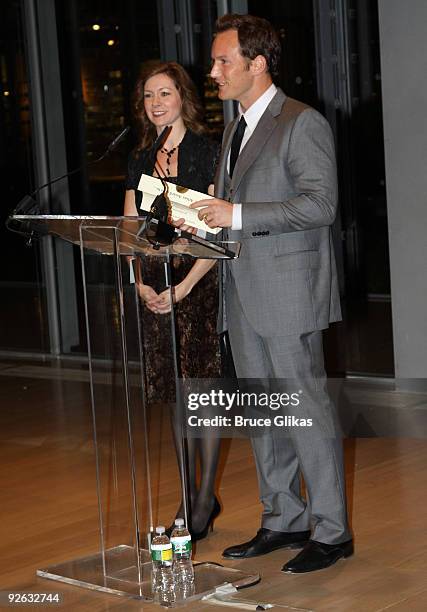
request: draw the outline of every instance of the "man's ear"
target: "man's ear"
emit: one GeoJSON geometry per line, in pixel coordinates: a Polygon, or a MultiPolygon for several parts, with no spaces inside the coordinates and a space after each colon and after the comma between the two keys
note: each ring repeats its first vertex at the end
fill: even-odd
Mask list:
{"type": "Polygon", "coordinates": [[[268,71],[268,67],[267,62],[265,57],[261,55],[257,55],[252,61],[251,59],[250,69],[253,75],[258,75],[268,71]]]}

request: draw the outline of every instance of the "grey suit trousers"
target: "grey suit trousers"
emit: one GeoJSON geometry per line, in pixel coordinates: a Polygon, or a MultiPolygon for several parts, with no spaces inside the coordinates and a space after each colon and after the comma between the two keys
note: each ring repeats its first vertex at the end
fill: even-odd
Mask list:
{"type": "Polygon", "coordinates": [[[312,427],[289,427],[285,436],[272,429],[266,436],[251,438],[256,461],[261,501],[264,507],[262,526],[271,530],[291,532],[312,529],[312,539],[329,544],[336,544],[351,539],[347,521],[345,486],[343,463],[342,440],[337,425],[335,409],[327,393],[321,331],[282,336],[262,337],[255,332],[244,314],[231,273],[226,275],[225,304],[229,335],[237,374],[239,378],[286,379],[292,387],[303,391],[301,405],[293,410],[299,417],[312,418],[312,427]],[[300,474],[304,477],[308,499],[302,498],[300,490],[300,474]]]}

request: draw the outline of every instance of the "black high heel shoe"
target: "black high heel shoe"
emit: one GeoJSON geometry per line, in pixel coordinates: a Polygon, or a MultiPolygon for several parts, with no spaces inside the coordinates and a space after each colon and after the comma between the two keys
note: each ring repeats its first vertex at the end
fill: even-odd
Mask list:
{"type": "Polygon", "coordinates": [[[218,500],[215,495],[214,501],[214,505],[210,515],[205,526],[203,530],[196,532],[190,529],[191,536],[193,542],[198,541],[206,537],[210,528],[211,532],[213,529],[213,525],[214,521],[221,511],[221,507],[218,500]]]}
{"type": "MultiPolygon", "coordinates": [[[[193,505],[194,502],[189,501],[187,506],[188,510],[188,525],[186,525],[187,529],[191,532],[191,509],[193,505]]],[[[175,516],[176,520],[178,518],[183,518],[185,522],[184,513],[184,509],[182,504],[181,504],[175,516]]],[[[174,521],[165,531],[165,533],[168,537],[170,539],[172,532],[175,528],[175,519],[174,521]]]]}

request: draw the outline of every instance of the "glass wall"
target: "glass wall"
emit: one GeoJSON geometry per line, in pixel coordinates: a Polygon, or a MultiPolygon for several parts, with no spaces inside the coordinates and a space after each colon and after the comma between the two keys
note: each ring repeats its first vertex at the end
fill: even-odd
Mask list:
{"type": "MultiPolygon", "coordinates": [[[[133,84],[143,62],[160,59],[160,50],[157,3],[141,3],[136,0],[113,1],[73,0],[65,3],[58,0],[56,6],[66,129],[68,164],[70,168],[99,157],[105,150],[109,143],[130,121],[130,98],[133,84]]],[[[89,170],[78,175],[71,182],[72,213],[111,214],[121,214],[123,201],[123,181],[126,169],[127,153],[133,145],[130,139],[99,164],[94,164],[89,170]]]]}
{"type": "Polygon", "coordinates": [[[0,350],[39,352],[49,352],[48,331],[46,320],[45,293],[41,270],[40,245],[36,243],[30,247],[26,246],[24,238],[5,230],[5,222],[8,215],[15,207],[22,197],[34,189],[32,145],[29,100],[29,88],[22,28],[21,3],[17,0],[6,0],[1,4],[2,16],[0,23],[0,180],[2,196],[1,216],[0,265],[0,350]]]}
{"type": "Polygon", "coordinates": [[[274,24],[282,40],[282,64],[278,82],[287,94],[323,111],[322,101],[318,98],[316,78],[316,64],[329,59],[320,56],[321,50],[316,48],[313,6],[317,5],[323,13],[325,28],[316,35],[331,42],[336,58],[330,58],[338,64],[338,54],[343,58],[343,73],[337,90],[327,92],[329,99],[337,98],[335,121],[340,193],[341,240],[337,240],[338,257],[342,258],[344,273],[343,294],[344,322],[331,327],[325,335],[327,364],[331,372],[392,376],[394,372],[390,290],[390,282],[382,120],[381,82],[377,0],[340,0],[334,3],[306,0],[284,2],[279,0],[248,0],[248,12],[266,18],[274,24]],[[344,87],[348,96],[347,106],[340,104],[339,93],[344,87]]]}
{"type": "Polygon", "coordinates": [[[319,104],[317,93],[315,43],[313,15],[313,0],[303,0],[284,2],[277,0],[248,0],[248,13],[268,19],[274,26],[279,34],[282,44],[282,52],[280,73],[278,82],[287,95],[318,108],[319,104]]]}
{"type": "MultiPolygon", "coordinates": [[[[187,32],[182,24],[180,32],[174,33],[174,44],[166,45],[168,49],[174,48],[177,57],[162,57],[162,38],[165,34],[159,2],[142,3],[137,0],[125,0],[119,3],[113,0],[102,2],[98,0],[72,0],[65,2],[57,0],[56,5],[68,157],[68,167],[77,167],[86,160],[96,159],[104,150],[113,137],[131,122],[131,97],[134,84],[143,64],[161,59],[177,59],[186,65],[198,88],[205,105],[208,124],[213,135],[221,136],[222,128],[222,106],[217,100],[207,75],[210,61],[210,43],[212,26],[216,18],[216,2],[192,2],[192,28],[187,32]],[[192,57],[181,60],[180,55],[185,55],[185,46],[182,41],[191,36],[192,57]]],[[[123,181],[126,170],[127,156],[134,144],[132,133],[125,142],[104,161],[70,179],[72,213],[121,214],[123,202],[123,181]]],[[[172,21],[184,17],[175,11],[172,21]]],[[[170,9],[174,11],[174,3],[170,1],[170,9]]]]}
{"type": "MultiPolygon", "coordinates": [[[[218,7],[216,0],[160,0],[149,3],[138,0],[52,0],[55,6],[62,98],[67,164],[69,170],[82,166],[82,170],[69,179],[70,209],[73,214],[117,215],[122,213],[127,156],[135,144],[132,133],[105,161],[85,168],[84,163],[100,156],[114,137],[131,121],[130,102],[133,85],[143,63],[163,59],[176,59],[186,66],[196,83],[205,107],[209,131],[213,137],[221,137],[223,126],[222,105],[208,76],[212,35],[218,7]]],[[[342,253],[345,276],[345,323],[332,329],[331,356],[332,371],[393,375],[393,357],[381,105],[381,80],[379,56],[377,0],[339,0],[335,5],[347,15],[344,25],[336,20],[334,27],[345,33],[336,52],[346,57],[347,82],[350,102],[345,111],[337,107],[336,121],[341,193],[342,253]]],[[[7,0],[2,3],[3,13],[0,29],[0,144],[2,151],[0,166],[3,194],[2,220],[21,198],[34,187],[28,86],[22,29],[21,1],[7,0]]],[[[40,246],[26,248],[22,239],[2,230],[1,246],[4,264],[0,276],[0,290],[2,294],[2,318],[10,323],[0,329],[0,349],[50,352],[40,246]]],[[[331,14],[324,8],[330,4],[321,0],[248,0],[247,5],[250,13],[265,17],[275,25],[282,40],[283,54],[279,83],[287,94],[322,110],[322,100],[318,98],[317,68],[324,59],[316,40],[320,29],[313,16],[313,6],[321,7],[328,19],[331,14]]],[[[80,324],[80,341],[70,350],[81,355],[85,350],[85,334],[81,294],[77,299],[80,324]]],[[[77,251],[75,261],[76,287],[80,290],[80,263],[77,251]]],[[[332,38],[334,29],[326,24],[319,36],[332,38]]],[[[40,45],[47,45],[41,36],[40,45]]]]}
{"type": "MultiPolygon", "coordinates": [[[[132,125],[131,98],[134,84],[143,65],[163,59],[179,61],[185,65],[195,82],[206,109],[206,118],[211,135],[220,137],[223,129],[222,104],[217,100],[216,93],[207,75],[210,63],[210,47],[213,25],[216,18],[216,1],[197,1],[187,4],[187,13],[183,2],[162,2],[142,3],[137,0],[124,0],[120,4],[113,0],[70,0],[65,3],[57,0],[55,4],[57,24],[68,163],[70,169],[95,159],[102,154],[111,140],[127,125],[132,125]]],[[[124,199],[124,182],[128,155],[135,143],[132,131],[119,147],[102,162],[83,169],[69,180],[71,209],[73,214],[122,215],[124,199]]],[[[80,343],[71,349],[73,354],[83,354],[86,349],[83,302],[81,291],[80,268],[76,249],[76,269],[80,328],[80,343]]]]}
{"type": "Polygon", "coordinates": [[[213,35],[214,25],[217,18],[217,2],[214,0],[195,0],[193,3],[193,12],[194,26],[193,30],[195,57],[195,66],[188,67],[191,75],[197,86],[205,111],[205,120],[208,128],[208,132],[211,137],[219,141],[221,140],[224,125],[223,108],[222,102],[217,98],[217,89],[209,75],[211,63],[211,43],[213,35]]]}

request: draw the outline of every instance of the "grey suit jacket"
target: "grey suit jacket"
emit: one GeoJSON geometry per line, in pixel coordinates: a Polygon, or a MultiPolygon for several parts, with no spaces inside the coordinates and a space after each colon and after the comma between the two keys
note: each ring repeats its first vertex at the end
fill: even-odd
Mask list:
{"type": "MultiPolygon", "coordinates": [[[[327,121],[316,110],[288,97],[279,89],[260,120],[254,133],[239,155],[231,182],[227,170],[227,158],[238,119],[232,121],[225,129],[221,156],[215,182],[215,196],[242,204],[242,231],[225,231],[225,238],[242,242],[241,258],[226,264],[225,287],[226,292],[227,274],[232,274],[245,315],[256,332],[264,337],[308,332],[327,328],[330,322],[340,320],[341,315],[336,267],[330,227],[335,218],[337,205],[337,191],[336,168],[333,137],[327,121]]],[[[227,329],[221,299],[219,330],[227,329]]]]}

